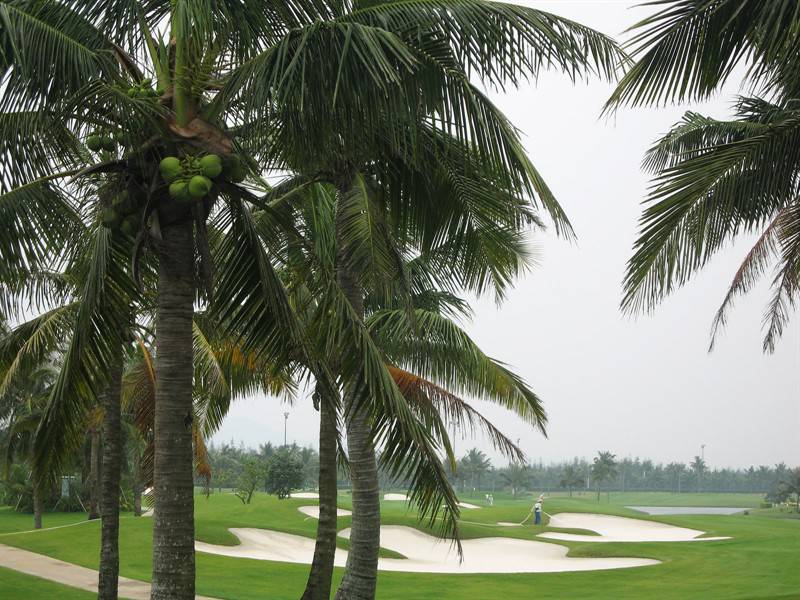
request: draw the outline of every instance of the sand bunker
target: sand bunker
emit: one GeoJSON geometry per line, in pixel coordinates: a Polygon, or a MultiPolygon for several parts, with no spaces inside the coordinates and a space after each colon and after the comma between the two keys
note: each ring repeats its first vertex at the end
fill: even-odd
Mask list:
{"type": "Polygon", "coordinates": [[[407,501],[408,499],[407,494],[395,493],[385,493],[384,496],[384,500],[389,501],[407,501]]]}
{"type": "Polygon", "coordinates": [[[606,515],[583,513],[561,513],[550,516],[549,527],[582,529],[596,532],[600,535],[585,535],[555,532],[542,533],[538,537],[568,541],[597,542],[662,542],[685,541],[704,541],[730,539],[726,537],[713,537],[699,538],[706,532],[646,520],[606,515]]]}
{"type": "Polygon", "coordinates": [[[302,499],[318,499],[320,494],[313,492],[298,492],[296,493],[291,493],[290,496],[291,498],[302,499]]]}
{"type": "Polygon", "coordinates": [[[478,509],[482,507],[476,505],[464,502],[459,502],[458,504],[461,508],[470,509],[478,509]]]}
{"type": "MultiPolygon", "coordinates": [[[[533,573],[598,570],[644,566],[658,564],[656,560],[636,558],[567,558],[568,548],[557,544],[497,537],[463,541],[464,562],[460,564],[457,554],[448,541],[438,539],[409,527],[399,526],[381,526],[381,546],[402,553],[407,559],[380,558],[378,569],[388,571],[443,573],[533,573]]],[[[196,541],[197,551],[227,556],[307,564],[311,563],[314,550],[314,539],[268,530],[235,528],[230,530],[242,543],[237,546],[218,546],[196,541]]],[[[337,548],[334,565],[345,566],[348,552],[337,548]]],[[[349,528],[339,533],[344,537],[349,537],[349,528]]]]}
{"type": "MultiPolygon", "coordinates": [[[[302,506],[297,508],[301,513],[305,514],[315,519],[319,519],[319,513],[320,511],[319,506],[302,506]]],[[[337,508],[337,516],[348,516],[353,515],[351,511],[345,509],[337,508]]]]}

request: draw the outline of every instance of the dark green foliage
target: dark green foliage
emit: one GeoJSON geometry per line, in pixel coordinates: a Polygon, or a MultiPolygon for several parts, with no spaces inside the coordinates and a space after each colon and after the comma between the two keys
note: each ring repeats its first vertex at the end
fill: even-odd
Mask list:
{"type": "Polygon", "coordinates": [[[242,465],[242,471],[239,477],[235,491],[235,495],[241,500],[243,504],[250,504],[254,492],[264,479],[265,475],[268,470],[268,466],[254,457],[250,457],[245,459],[242,465]]]}
{"type": "Polygon", "coordinates": [[[266,491],[271,494],[277,495],[280,500],[289,497],[292,490],[297,489],[301,487],[305,479],[304,472],[303,461],[290,449],[286,448],[282,448],[270,458],[266,482],[266,491]]]}

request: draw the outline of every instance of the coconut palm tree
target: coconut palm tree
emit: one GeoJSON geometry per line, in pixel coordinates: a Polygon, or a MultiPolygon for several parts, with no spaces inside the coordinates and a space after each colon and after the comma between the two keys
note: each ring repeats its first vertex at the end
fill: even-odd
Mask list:
{"type": "Polygon", "coordinates": [[[711,345],[726,321],[734,299],[747,292],[773,266],[772,293],[764,319],[764,349],[771,352],[782,333],[798,294],[798,267],[800,259],[798,191],[797,184],[800,167],[800,114],[797,102],[800,79],[798,52],[800,45],[800,10],[793,0],[740,1],[682,0],[668,3],[635,26],[631,46],[635,60],[610,99],[608,108],[703,100],[728,80],[737,64],[747,66],[745,81],[749,94],[738,98],[733,120],[718,120],[691,111],[649,150],[643,164],[655,177],[640,224],[640,233],[625,277],[623,307],[631,311],[650,310],[664,297],[689,280],[726,243],[742,234],[759,233],[756,243],[745,256],[713,321],[711,345]]]}
{"type": "Polygon", "coordinates": [[[491,467],[491,462],[485,453],[473,447],[459,462],[464,476],[470,478],[472,489],[479,489],[481,477],[487,473],[491,467]]]}
{"type": "MultiPolygon", "coordinates": [[[[502,451],[517,460],[523,456],[516,446],[458,396],[417,373],[423,373],[458,389],[493,400],[518,412],[540,427],[545,420],[537,398],[523,383],[501,365],[484,355],[452,319],[454,315],[468,316],[467,304],[449,292],[438,292],[429,288],[435,271],[443,281],[448,277],[435,267],[437,261],[424,254],[404,264],[404,258],[397,254],[398,263],[409,276],[406,283],[379,278],[380,272],[373,264],[371,277],[380,281],[365,298],[365,325],[395,385],[412,412],[431,427],[447,449],[446,430],[449,425],[482,428],[502,451]]],[[[324,299],[335,269],[336,241],[332,231],[335,226],[336,195],[331,186],[315,185],[305,191],[306,200],[282,207],[286,213],[291,208],[294,229],[303,231],[282,241],[267,226],[271,216],[265,213],[260,220],[265,244],[275,246],[273,254],[283,259],[282,276],[287,283],[293,305],[302,315],[309,337],[320,337],[319,344],[325,350],[331,328],[331,314],[324,299]]],[[[305,597],[325,597],[329,595],[336,530],[336,456],[337,414],[329,415],[326,407],[316,396],[315,404],[320,411],[320,456],[320,518],[318,524],[316,549],[305,597]]],[[[484,253],[492,259],[473,259],[474,264],[504,272],[525,263],[525,254],[518,244],[519,239],[514,232],[501,244],[505,230],[497,229],[494,251],[484,253]]],[[[361,243],[373,245],[373,253],[386,252],[387,231],[382,228],[361,243]]],[[[456,264],[450,264],[451,274],[459,271],[456,264]]],[[[374,214],[380,214],[380,205],[373,207],[374,214]]],[[[380,456],[391,456],[391,447],[380,456]]],[[[498,294],[503,285],[496,283],[498,294]]],[[[322,392],[318,385],[314,396],[322,392]]]]}
{"type": "MultiPolygon", "coordinates": [[[[63,0],[43,3],[33,0],[0,2],[3,21],[0,44],[5,80],[1,100],[5,160],[2,203],[2,277],[11,279],[19,268],[65,247],[63,222],[74,218],[75,199],[82,199],[84,212],[101,214],[112,228],[119,223],[118,195],[127,192],[137,210],[124,229],[135,238],[132,251],[135,266],[146,247],[157,261],[157,342],[155,432],[155,511],[153,557],[153,598],[191,598],[194,592],[192,465],[192,313],[198,290],[211,293],[213,272],[207,232],[208,217],[223,219],[233,232],[216,276],[229,287],[219,293],[230,301],[224,316],[238,325],[251,316],[246,298],[259,297],[271,317],[262,323],[270,352],[277,354],[303,346],[280,284],[265,256],[254,247],[250,206],[254,200],[238,183],[267,166],[277,113],[282,127],[304,140],[313,139],[321,157],[339,152],[343,143],[350,158],[370,149],[368,135],[390,113],[401,132],[427,114],[434,129],[447,130],[474,144],[476,156],[500,170],[520,163],[518,146],[508,126],[469,82],[470,73],[488,83],[514,82],[554,63],[575,77],[596,69],[606,73],[615,69],[617,53],[613,43],[596,32],[544,12],[480,0],[365,5],[318,0],[270,1],[254,6],[231,0],[209,3],[186,0],[134,3],[127,0],[63,0]],[[99,200],[82,185],[99,176],[113,193],[99,200]],[[59,64],[55,79],[50,65],[59,64]]],[[[57,383],[47,413],[41,447],[67,444],[78,428],[65,423],[81,387],[105,389],[112,350],[125,328],[110,326],[117,317],[98,299],[109,290],[99,286],[82,301],[81,332],[67,356],[68,371],[57,383]],[[103,360],[78,366],[78,348],[92,347],[103,360]]],[[[540,178],[526,168],[513,179],[545,194],[540,178]]],[[[346,167],[336,173],[342,191],[353,188],[354,175],[346,167]]],[[[426,446],[421,430],[415,431],[412,446],[426,446]]],[[[388,394],[386,374],[372,383],[388,394]]],[[[389,414],[399,404],[383,402],[389,414]]]]}

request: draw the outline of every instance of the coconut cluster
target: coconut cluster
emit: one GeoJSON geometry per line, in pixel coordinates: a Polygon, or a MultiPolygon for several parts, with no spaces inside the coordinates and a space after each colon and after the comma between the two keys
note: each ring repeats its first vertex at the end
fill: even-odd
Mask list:
{"type": "Polygon", "coordinates": [[[127,236],[133,236],[138,230],[143,217],[144,203],[144,198],[131,193],[127,190],[122,190],[112,198],[110,205],[105,207],[101,213],[101,223],[107,228],[120,231],[127,236]]]}
{"type": "Polygon", "coordinates": [[[127,95],[131,98],[136,98],[140,99],[145,98],[155,98],[161,95],[157,90],[153,89],[152,84],[152,79],[146,78],[139,83],[127,89],[127,95]]]}
{"type": "Polygon", "coordinates": [[[173,156],[166,157],[160,162],[159,167],[162,177],[169,185],[169,194],[174,199],[183,201],[200,200],[211,192],[213,185],[213,180],[223,176],[229,181],[238,182],[242,181],[245,175],[244,170],[238,157],[232,156],[223,161],[217,154],[207,154],[202,156],[196,156],[188,155],[183,159],[173,156]]]}
{"type": "Polygon", "coordinates": [[[109,152],[115,152],[117,145],[117,141],[111,133],[101,130],[92,132],[87,138],[85,142],[88,149],[94,152],[106,151],[109,152]]]}

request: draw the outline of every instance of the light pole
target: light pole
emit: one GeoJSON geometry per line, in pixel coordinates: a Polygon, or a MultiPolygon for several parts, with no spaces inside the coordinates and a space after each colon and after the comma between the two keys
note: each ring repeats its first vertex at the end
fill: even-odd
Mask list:
{"type": "Polygon", "coordinates": [[[704,460],[704,450],[706,446],[706,444],[701,444],[701,460],[705,461],[704,460]]]}
{"type": "Polygon", "coordinates": [[[284,447],[288,446],[287,445],[287,428],[288,418],[290,413],[288,412],[283,412],[285,420],[284,425],[284,447]]]}

